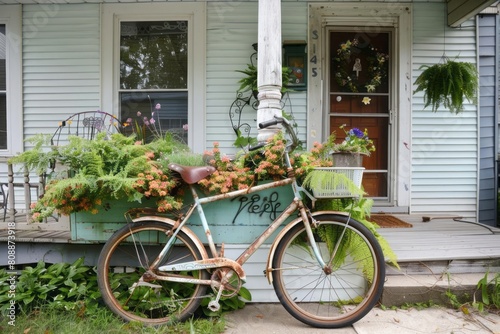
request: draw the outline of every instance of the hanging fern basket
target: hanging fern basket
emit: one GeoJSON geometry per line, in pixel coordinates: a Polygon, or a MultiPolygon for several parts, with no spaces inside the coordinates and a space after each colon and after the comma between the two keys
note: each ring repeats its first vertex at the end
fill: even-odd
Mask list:
{"type": "Polygon", "coordinates": [[[475,65],[467,62],[457,62],[446,58],[444,62],[430,66],[424,65],[419,68],[424,70],[415,81],[416,89],[414,93],[424,91],[424,108],[432,105],[432,111],[436,112],[441,104],[451,112],[457,114],[463,111],[463,104],[466,99],[475,104],[477,103],[478,73],[475,65]]]}

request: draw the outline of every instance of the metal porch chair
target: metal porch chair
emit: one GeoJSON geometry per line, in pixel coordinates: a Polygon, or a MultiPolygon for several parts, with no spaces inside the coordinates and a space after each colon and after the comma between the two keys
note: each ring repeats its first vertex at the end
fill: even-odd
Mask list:
{"type": "Polygon", "coordinates": [[[86,111],[73,114],[63,121],[61,121],[58,128],[54,133],[51,139],[51,145],[59,145],[60,141],[67,140],[67,136],[76,136],[92,140],[100,133],[105,132],[108,136],[113,133],[122,132],[122,125],[118,118],[108,113],[98,110],[94,111],[86,111]]]}

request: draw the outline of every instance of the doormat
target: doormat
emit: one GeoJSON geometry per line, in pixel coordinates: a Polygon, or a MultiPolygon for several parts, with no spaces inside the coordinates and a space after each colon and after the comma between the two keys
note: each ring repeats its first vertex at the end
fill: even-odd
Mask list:
{"type": "Polygon", "coordinates": [[[371,216],[367,219],[370,221],[375,223],[382,228],[411,228],[412,224],[407,223],[396,217],[391,215],[385,214],[371,214],[371,216]]]}

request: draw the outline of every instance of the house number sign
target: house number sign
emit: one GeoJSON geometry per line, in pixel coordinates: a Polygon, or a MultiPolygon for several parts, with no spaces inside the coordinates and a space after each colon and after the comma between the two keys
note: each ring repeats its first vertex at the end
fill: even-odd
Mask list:
{"type": "Polygon", "coordinates": [[[317,75],[317,62],[316,47],[316,43],[318,39],[318,32],[317,30],[313,30],[312,32],[311,39],[313,40],[311,56],[310,60],[311,66],[311,75],[312,77],[316,77],[317,75]]]}

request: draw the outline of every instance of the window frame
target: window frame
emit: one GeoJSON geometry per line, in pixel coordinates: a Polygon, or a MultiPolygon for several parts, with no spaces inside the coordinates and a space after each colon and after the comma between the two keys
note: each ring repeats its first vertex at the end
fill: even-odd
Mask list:
{"type": "Polygon", "coordinates": [[[22,20],[22,5],[2,5],[2,9],[0,12],[0,24],[5,24],[6,28],[6,37],[7,41],[6,50],[6,113],[7,121],[6,125],[7,131],[7,149],[0,149],[0,155],[8,157],[15,155],[23,150],[24,137],[23,126],[22,91],[22,28],[21,24],[22,20]]]}
{"type": "Polygon", "coordinates": [[[205,3],[178,3],[174,4],[162,3],[152,3],[148,4],[104,4],[102,10],[101,47],[102,53],[101,68],[102,73],[101,102],[102,110],[119,116],[119,90],[120,74],[119,69],[120,21],[168,21],[181,20],[188,21],[188,144],[193,152],[202,153],[205,149],[205,86],[206,76],[205,64],[206,44],[205,3]]]}

